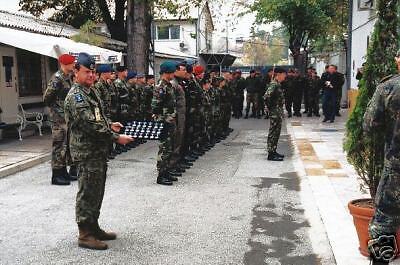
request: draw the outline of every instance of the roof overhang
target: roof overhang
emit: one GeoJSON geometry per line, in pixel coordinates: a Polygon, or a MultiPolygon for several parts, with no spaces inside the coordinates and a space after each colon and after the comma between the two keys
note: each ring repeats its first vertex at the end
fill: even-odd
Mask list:
{"type": "Polygon", "coordinates": [[[76,56],[81,52],[85,52],[93,56],[97,63],[119,63],[122,59],[122,53],[83,43],[76,42],[68,38],[51,36],[4,27],[0,27],[0,43],[26,50],[54,58],[58,58],[62,54],[67,53],[76,56]]]}
{"type": "Polygon", "coordinates": [[[215,66],[228,67],[232,65],[236,59],[237,57],[230,54],[224,53],[203,53],[199,55],[204,61],[207,64],[205,65],[215,66]]]}

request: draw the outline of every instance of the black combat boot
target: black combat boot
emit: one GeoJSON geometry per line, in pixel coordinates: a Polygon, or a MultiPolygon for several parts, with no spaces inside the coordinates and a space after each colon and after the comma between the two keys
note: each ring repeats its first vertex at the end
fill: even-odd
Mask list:
{"type": "Polygon", "coordinates": [[[268,158],[266,158],[270,161],[275,161],[279,162],[283,161],[283,157],[280,157],[278,156],[273,152],[268,154],[268,158]]]}
{"type": "Polygon", "coordinates": [[[168,175],[165,173],[159,173],[158,177],[157,178],[157,184],[169,186],[172,186],[173,184],[172,180],[170,180],[168,175]]]}
{"type": "Polygon", "coordinates": [[[51,181],[52,185],[60,185],[64,186],[66,185],[70,185],[70,181],[67,179],[63,169],[53,169],[52,172],[52,179],[51,181]]]}
{"type": "Polygon", "coordinates": [[[167,171],[168,174],[171,180],[175,181],[179,180],[175,177],[181,177],[182,175],[182,173],[177,172],[176,169],[171,169],[167,171]]]}
{"type": "Polygon", "coordinates": [[[69,180],[72,181],[77,181],[78,179],[78,171],[76,166],[74,165],[70,166],[70,168],[69,173],[67,173],[68,177],[69,180]]]}
{"type": "Polygon", "coordinates": [[[275,152],[275,154],[276,156],[284,158],[285,156],[286,155],[280,154],[277,152],[275,152]]]}

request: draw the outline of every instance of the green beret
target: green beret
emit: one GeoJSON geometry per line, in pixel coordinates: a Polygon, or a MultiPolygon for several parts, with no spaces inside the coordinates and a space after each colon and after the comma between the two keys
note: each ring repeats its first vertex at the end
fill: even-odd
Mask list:
{"type": "Polygon", "coordinates": [[[167,61],[163,62],[160,66],[160,74],[167,73],[174,73],[176,70],[177,64],[174,62],[170,61],[167,61]]]}

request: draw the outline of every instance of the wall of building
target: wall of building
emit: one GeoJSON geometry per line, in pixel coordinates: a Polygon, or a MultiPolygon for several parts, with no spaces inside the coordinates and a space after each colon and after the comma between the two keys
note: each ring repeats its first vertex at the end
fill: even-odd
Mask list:
{"type": "MultiPolygon", "coordinates": [[[[161,40],[155,39],[155,47],[156,51],[160,51],[161,52],[165,50],[169,51],[172,50],[183,52],[190,55],[196,56],[196,51],[197,53],[196,46],[196,20],[192,21],[162,21],[156,22],[155,26],[166,25],[180,25],[180,38],[175,40],[161,40]],[[183,43],[183,48],[181,48],[181,43],[183,43]]],[[[156,33],[157,35],[157,30],[156,33]]]]}
{"type": "Polygon", "coordinates": [[[357,88],[359,82],[356,78],[357,70],[361,68],[366,59],[367,50],[370,36],[371,36],[376,19],[375,18],[375,10],[359,10],[358,5],[358,1],[353,1],[353,20],[352,31],[351,64],[351,76],[350,87],[354,89],[357,88]]]}

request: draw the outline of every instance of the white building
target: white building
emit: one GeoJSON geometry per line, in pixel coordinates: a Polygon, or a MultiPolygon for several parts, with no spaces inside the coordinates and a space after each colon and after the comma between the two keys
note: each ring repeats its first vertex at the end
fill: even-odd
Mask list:
{"type": "Polygon", "coordinates": [[[197,57],[202,53],[207,53],[211,52],[214,26],[210,9],[207,1],[204,6],[197,8],[190,8],[189,13],[183,16],[167,14],[163,14],[161,13],[154,23],[154,39],[156,52],[168,51],[170,53],[174,51],[191,56],[197,57]]]}
{"type": "Polygon", "coordinates": [[[357,70],[361,68],[366,59],[367,49],[370,41],[370,37],[373,31],[374,25],[376,21],[375,0],[353,0],[352,14],[351,37],[351,77],[350,88],[357,88],[359,82],[356,78],[357,70]]]}

